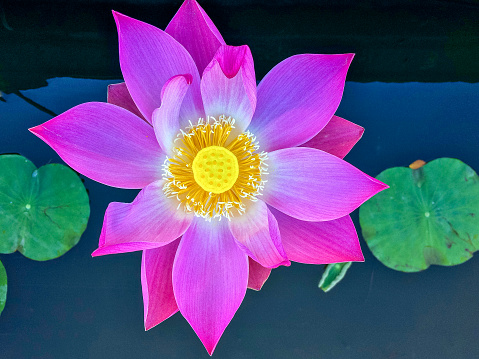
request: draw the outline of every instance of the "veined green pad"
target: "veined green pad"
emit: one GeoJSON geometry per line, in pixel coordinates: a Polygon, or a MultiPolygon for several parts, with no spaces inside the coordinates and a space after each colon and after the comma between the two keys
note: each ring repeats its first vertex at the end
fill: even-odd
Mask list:
{"type": "Polygon", "coordinates": [[[382,263],[393,269],[406,272],[414,272],[426,269],[432,264],[450,266],[462,263],[469,259],[479,247],[479,178],[474,170],[459,160],[448,158],[439,158],[417,169],[399,167],[387,169],[378,175],[378,179],[388,184],[390,188],[378,194],[361,206],[359,216],[363,236],[372,252],[382,263]]]}
{"type": "Polygon", "coordinates": [[[0,155],[0,253],[11,253],[18,250],[28,258],[41,261],[56,258],[62,255],[77,244],[86,227],[90,212],[89,199],[83,184],[77,174],[69,168],[60,164],[48,164],[38,169],[27,159],[18,155],[0,155]]]}
{"type": "Polygon", "coordinates": [[[0,314],[1,314],[5,306],[7,294],[7,276],[6,271],[1,261],[0,262],[0,314]]]}
{"type": "Polygon", "coordinates": [[[327,292],[333,288],[338,283],[341,281],[349,268],[353,262],[345,262],[343,263],[332,263],[327,265],[319,283],[318,287],[322,289],[325,292],[327,292]]]}

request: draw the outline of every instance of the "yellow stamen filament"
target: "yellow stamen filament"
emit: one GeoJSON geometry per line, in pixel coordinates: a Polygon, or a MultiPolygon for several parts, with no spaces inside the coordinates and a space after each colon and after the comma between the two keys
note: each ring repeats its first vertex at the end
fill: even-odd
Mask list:
{"type": "Polygon", "coordinates": [[[245,209],[244,198],[256,200],[262,189],[265,181],[262,177],[266,172],[266,153],[257,153],[258,146],[253,135],[247,132],[241,134],[232,140],[228,141],[235,120],[229,117],[221,116],[218,121],[210,116],[206,122],[200,119],[197,125],[190,126],[177,137],[177,145],[174,149],[175,157],[167,159],[164,166],[165,194],[170,197],[176,197],[184,210],[206,218],[225,217],[230,218],[234,213],[243,214],[245,209]]]}

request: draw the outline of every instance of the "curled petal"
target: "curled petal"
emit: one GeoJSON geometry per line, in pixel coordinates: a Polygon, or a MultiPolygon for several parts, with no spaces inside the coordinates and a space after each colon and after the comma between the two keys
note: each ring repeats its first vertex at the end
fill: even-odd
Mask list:
{"type": "Polygon", "coordinates": [[[273,208],[270,209],[276,218],[281,232],[283,244],[287,255],[290,260],[297,262],[309,264],[322,264],[355,261],[364,261],[355,227],[349,215],[334,220],[321,222],[312,222],[302,221],[291,217],[273,208]]]}
{"type": "Polygon", "coordinates": [[[196,64],[199,72],[201,74],[213,57],[219,47],[225,43],[219,31],[206,13],[198,3],[194,0],[186,0],[179,9],[164,31],[169,34],[185,47],[188,52],[190,53],[196,64]]]}
{"type": "Polygon", "coordinates": [[[172,155],[173,142],[180,128],[180,110],[185,96],[187,92],[192,79],[190,75],[179,75],[173,77],[167,81],[162,90],[161,97],[161,106],[153,112],[152,120],[158,142],[165,153],[172,155]]]}
{"type": "Polygon", "coordinates": [[[180,241],[179,239],[161,247],[144,250],[142,255],[141,274],[141,279],[144,309],[144,318],[145,330],[149,330],[174,314],[179,310],[174,296],[172,282],[172,268],[177,248],[180,241]]]}
{"type": "Polygon", "coordinates": [[[301,147],[306,147],[315,148],[332,154],[340,158],[344,158],[346,155],[359,140],[362,136],[364,132],[364,128],[342,118],[337,116],[333,116],[326,126],[314,137],[307,142],[301,145],[301,147]]]}
{"type": "Polygon", "coordinates": [[[285,253],[281,242],[281,238],[277,222],[275,218],[269,210],[266,204],[262,201],[251,202],[243,215],[236,217],[232,217],[229,223],[230,229],[239,246],[244,250],[246,254],[262,265],[263,267],[274,268],[283,265],[289,266],[290,263],[285,253]]]}
{"type": "Polygon", "coordinates": [[[239,134],[246,129],[250,122],[256,107],[256,84],[253,60],[249,47],[247,45],[236,47],[224,45],[219,48],[212,61],[205,70],[201,82],[201,91],[206,114],[218,118],[219,115],[231,116],[236,119],[235,126],[239,134]]]}
{"type": "Polygon", "coordinates": [[[173,267],[173,287],[176,300],[181,313],[193,328],[210,355],[212,354],[221,336],[243,300],[246,291],[248,280],[248,258],[236,244],[229,230],[227,221],[214,221],[208,222],[198,216],[183,236],[178,249],[173,267]]]}
{"type": "Polygon", "coordinates": [[[160,180],[149,185],[142,190],[132,203],[123,203],[113,202],[107,207],[99,242],[99,248],[93,252],[92,256],[129,252],[154,248],[166,245],[182,235],[188,228],[193,218],[193,214],[189,214],[176,209],[177,202],[166,197],[162,190],[164,181],[160,180]]]}
{"type": "Polygon", "coordinates": [[[131,112],[140,118],[145,119],[141,113],[131,97],[130,93],[129,93],[127,88],[125,82],[120,83],[108,85],[107,96],[107,102],[121,107],[131,112]]]}
{"type": "Polygon", "coordinates": [[[257,92],[258,104],[252,121],[249,130],[257,136],[262,150],[269,151],[301,145],[315,136],[328,122],[336,111],[342,97],[347,72],[354,54],[328,55],[304,54],[290,57],[275,66],[264,78],[259,85],[257,92]]]}
{"type": "Polygon", "coordinates": [[[368,199],[388,186],[362,172],[353,166],[339,158],[328,153],[316,149],[296,147],[269,152],[269,172],[268,179],[263,192],[265,202],[286,214],[295,218],[307,221],[327,221],[343,217],[351,212],[368,199]]]}
{"type": "Polygon", "coordinates": [[[163,31],[153,26],[126,16],[114,11],[113,13],[117,26],[119,40],[120,62],[121,70],[130,94],[138,108],[147,120],[151,122],[151,117],[154,110],[159,107],[161,103],[160,98],[162,87],[171,77],[181,74],[191,74],[193,79],[191,89],[187,94],[181,111],[184,116],[193,119],[200,117],[203,112],[203,107],[199,89],[200,79],[195,63],[185,48],[169,35],[163,31]]]}
{"type": "Polygon", "coordinates": [[[260,290],[268,278],[271,272],[271,268],[266,268],[262,266],[251,258],[249,258],[249,269],[248,288],[258,291],[260,290]]]}
{"type": "Polygon", "coordinates": [[[117,106],[105,103],[92,102],[79,105],[40,125],[29,130],[43,140],[56,151],[63,160],[75,170],[96,181],[110,186],[124,188],[142,188],[152,182],[161,178],[162,172],[161,166],[165,157],[156,140],[153,128],[144,121],[130,112],[117,106]]]}

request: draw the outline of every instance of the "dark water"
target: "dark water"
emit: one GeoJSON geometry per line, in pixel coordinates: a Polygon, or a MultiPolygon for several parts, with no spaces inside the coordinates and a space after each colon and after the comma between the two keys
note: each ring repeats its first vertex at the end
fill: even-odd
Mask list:
{"type": "MultiPolygon", "coordinates": [[[[214,354],[216,358],[479,358],[479,262],[476,257],[457,267],[433,267],[417,274],[406,274],[386,268],[372,256],[364,241],[360,238],[366,261],[352,265],[344,280],[327,295],[316,287],[322,272],[322,266],[294,264],[290,267],[275,269],[261,292],[248,291],[243,303],[222,337],[214,354]]],[[[141,253],[132,253],[93,258],[89,256],[97,246],[105,209],[110,201],[132,201],[137,191],[113,189],[83,177],[91,202],[91,216],[88,227],[78,245],[62,257],[48,262],[34,262],[18,254],[0,255],[9,279],[7,304],[0,318],[0,358],[208,358],[207,353],[193,331],[179,313],[148,332],[144,332],[140,274],[141,253]]],[[[459,158],[479,171],[479,83],[417,83],[421,78],[419,69],[416,77],[410,74],[398,75],[403,83],[369,83],[347,82],[343,100],[337,114],[366,128],[365,135],[345,160],[374,176],[387,167],[405,166],[419,158],[428,161],[441,157],[459,158]]],[[[52,162],[62,162],[53,150],[26,130],[52,117],[39,109],[39,105],[57,114],[83,101],[106,101],[106,85],[116,81],[50,77],[59,76],[78,76],[80,68],[73,66],[70,71],[50,65],[54,71],[33,71],[29,77],[28,66],[19,71],[7,71],[13,85],[0,103],[0,153],[21,153],[39,166],[52,162]],[[48,86],[39,87],[23,80],[35,77],[48,79],[48,86]]],[[[22,56],[10,47],[0,45],[0,55],[22,66],[22,56]]],[[[268,66],[267,53],[259,51],[259,69],[268,66]]],[[[369,68],[369,80],[388,81],[380,74],[369,68]]],[[[70,39],[82,52],[85,36],[70,39]]],[[[104,54],[117,45],[105,38],[104,54]]],[[[113,70],[104,70],[105,77],[115,78],[116,66],[113,70]]],[[[289,36],[287,32],[279,32],[278,41],[289,36]]],[[[60,24],[57,29],[70,29],[72,24],[60,24]]],[[[474,77],[464,75],[463,81],[475,82],[474,77]]],[[[66,53],[57,60],[62,64],[70,54],[66,53]]],[[[91,64],[85,71],[100,71],[91,64]]],[[[449,80],[457,80],[457,76],[450,72],[449,80]]],[[[2,41],[9,30],[1,30],[2,41]]],[[[358,229],[357,210],[353,216],[358,229]]],[[[10,11],[14,14],[16,8],[10,5],[10,11]]],[[[245,8],[249,13],[256,8],[245,8]]]]}

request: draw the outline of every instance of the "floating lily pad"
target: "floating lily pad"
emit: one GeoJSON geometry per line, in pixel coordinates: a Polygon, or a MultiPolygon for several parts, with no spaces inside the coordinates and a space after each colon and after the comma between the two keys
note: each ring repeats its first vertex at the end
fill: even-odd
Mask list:
{"type": "Polygon", "coordinates": [[[7,276],[6,271],[1,261],[0,262],[0,314],[1,314],[5,306],[7,294],[7,276]]]}
{"type": "Polygon", "coordinates": [[[343,263],[333,263],[326,265],[325,271],[324,271],[318,286],[321,289],[325,292],[327,292],[333,288],[338,283],[342,280],[350,266],[351,266],[352,262],[345,262],[343,263]]]}
{"type": "Polygon", "coordinates": [[[18,155],[0,155],[0,253],[11,253],[18,250],[28,258],[41,261],[56,258],[62,255],[77,244],[86,227],[90,212],[89,199],[83,184],[77,174],[69,168],[60,164],[48,164],[38,169],[27,159],[18,155]]]}
{"type": "Polygon", "coordinates": [[[471,258],[473,254],[479,247],[479,178],[473,169],[457,159],[441,158],[423,165],[417,161],[410,168],[400,167],[387,169],[378,175],[377,179],[388,184],[390,188],[378,194],[360,207],[359,217],[363,236],[372,252],[382,263],[393,269],[406,272],[414,272],[426,269],[432,264],[448,266],[460,264],[471,258]]]}

